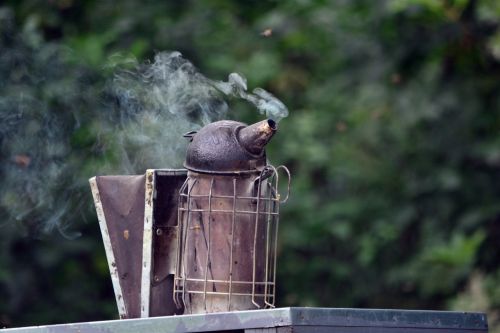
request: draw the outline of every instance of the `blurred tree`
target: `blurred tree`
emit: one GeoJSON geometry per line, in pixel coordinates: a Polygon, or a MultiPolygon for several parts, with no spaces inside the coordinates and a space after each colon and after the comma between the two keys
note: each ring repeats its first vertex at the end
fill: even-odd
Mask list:
{"type": "MultiPolygon", "coordinates": [[[[19,104],[19,89],[45,107],[34,110],[30,101],[26,112],[50,113],[66,130],[59,134],[67,144],[63,156],[71,156],[69,168],[79,166],[84,170],[64,179],[62,186],[74,183],[72,195],[90,205],[86,179],[94,171],[111,172],[118,169],[110,147],[103,156],[96,147],[99,125],[88,110],[100,110],[99,92],[107,75],[102,68],[116,52],[149,60],[157,50],[179,50],[210,76],[221,80],[232,70],[246,74],[250,87],[263,86],[285,101],[292,114],[280,123],[280,130],[268,152],[274,162],[289,165],[293,173],[292,199],[283,209],[279,272],[279,305],[460,309],[469,304],[489,313],[493,332],[499,332],[500,238],[500,135],[500,6],[498,1],[453,0],[319,1],[278,2],[274,1],[120,1],[49,1],[6,1],[15,16],[11,33],[1,24],[0,65],[2,69],[0,114],[19,104]],[[20,47],[26,50],[28,67],[5,61],[20,47]],[[69,50],[72,57],[46,56],[53,47],[69,50]],[[19,68],[27,68],[28,81],[16,82],[19,68]],[[44,66],[57,58],[60,63],[44,66]]],[[[19,223],[6,213],[0,261],[0,297],[10,302],[0,304],[0,320],[3,325],[23,325],[110,318],[113,313],[113,301],[94,214],[88,205],[77,218],[71,218],[71,229],[83,232],[76,240],[53,240],[54,233],[36,242],[14,230],[19,223]]],[[[6,151],[5,137],[18,137],[10,119],[2,118],[2,157],[18,168],[27,160],[6,151]]],[[[247,106],[234,103],[232,118],[251,122],[260,116],[247,106]]],[[[26,225],[48,217],[50,204],[36,209],[29,219],[19,219],[26,225]]],[[[2,213],[14,203],[15,198],[0,207],[2,213]]],[[[2,181],[4,194],[10,181],[2,181]]]]}
{"type": "Polygon", "coordinates": [[[112,301],[112,291],[109,281],[106,261],[97,242],[99,233],[95,225],[82,223],[92,214],[91,197],[88,193],[87,172],[82,162],[104,166],[105,157],[100,154],[95,137],[90,136],[96,116],[92,114],[100,102],[96,98],[102,85],[98,74],[82,66],[67,63],[70,55],[60,44],[44,41],[31,21],[27,21],[22,30],[16,27],[10,9],[0,8],[0,152],[2,160],[0,167],[0,286],[0,326],[15,326],[47,322],[74,321],[114,316],[115,311],[112,301]],[[105,300],[98,307],[94,306],[96,300],[105,300]],[[71,227],[74,222],[78,227],[71,227]]]}

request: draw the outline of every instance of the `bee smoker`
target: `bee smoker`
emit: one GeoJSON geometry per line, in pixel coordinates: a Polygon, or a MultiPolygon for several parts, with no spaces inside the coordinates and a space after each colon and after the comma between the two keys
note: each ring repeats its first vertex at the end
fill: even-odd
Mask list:
{"type": "Polygon", "coordinates": [[[278,193],[278,173],[282,168],[290,180],[289,170],[282,166],[276,168],[267,164],[265,146],[276,132],[277,126],[273,120],[268,119],[249,126],[235,121],[220,121],[207,125],[197,133],[187,133],[190,142],[184,166],[188,169],[187,178],[180,190],[178,209],[179,232],[177,252],[177,260],[174,283],[174,300],[178,307],[185,307],[185,313],[204,313],[274,307],[276,284],[276,254],[279,211],[280,197],[278,193]]]}
{"type": "Polygon", "coordinates": [[[291,176],[285,166],[275,167],[268,165],[264,148],[276,131],[276,123],[269,119],[249,126],[235,121],[221,121],[209,124],[198,131],[185,135],[190,140],[185,161],[185,169],[150,169],[143,175],[117,176],[97,176],[90,179],[91,186],[120,318],[152,317],[186,313],[202,313],[274,307],[276,284],[276,258],[279,206],[288,196],[281,200],[278,191],[279,172],[288,176],[288,192],[291,176]]]}

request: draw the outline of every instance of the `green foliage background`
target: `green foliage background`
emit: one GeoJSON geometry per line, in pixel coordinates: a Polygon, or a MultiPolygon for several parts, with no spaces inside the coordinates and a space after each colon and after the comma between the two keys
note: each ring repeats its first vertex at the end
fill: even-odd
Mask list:
{"type": "MultiPolygon", "coordinates": [[[[101,128],[102,87],[111,74],[108,65],[117,53],[150,60],[157,50],[179,50],[208,76],[220,80],[233,70],[247,75],[249,87],[263,86],[284,101],[292,113],[280,123],[280,132],[267,150],[273,164],[287,164],[293,173],[292,197],[283,210],[280,234],[279,305],[471,310],[488,312],[492,332],[500,332],[500,81],[500,3],[494,0],[276,1],[136,1],[12,0],[0,7],[0,150],[2,159],[0,209],[0,326],[19,326],[117,318],[112,290],[87,180],[97,172],[110,174],[118,169],[112,147],[101,148],[100,136],[113,136],[101,128]],[[24,178],[35,166],[23,164],[19,154],[29,156],[43,172],[42,181],[52,192],[51,200],[21,191],[31,184],[24,178]],[[56,218],[50,210],[66,199],[73,213],[50,227],[40,227],[43,221],[56,218]],[[40,123],[48,118],[59,124],[55,133],[46,133],[40,123]],[[20,180],[5,179],[6,168],[18,168],[20,180]],[[20,109],[36,123],[24,123],[14,116],[20,109]],[[53,135],[61,147],[44,142],[47,135],[53,135]],[[36,143],[24,146],[21,137],[37,138],[36,143]],[[51,156],[49,160],[35,158],[40,150],[51,156]],[[59,173],[51,173],[52,165],[62,166],[59,173]],[[261,31],[272,29],[271,37],[262,36],[261,31]]],[[[230,118],[250,122],[261,117],[247,106],[235,104],[230,118]]]]}

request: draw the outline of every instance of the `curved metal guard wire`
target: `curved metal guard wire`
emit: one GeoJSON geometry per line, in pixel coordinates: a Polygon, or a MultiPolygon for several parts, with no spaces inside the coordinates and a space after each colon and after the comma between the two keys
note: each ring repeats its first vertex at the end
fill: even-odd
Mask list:
{"type": "Polygon", "coordinates": [[[239,175],[225,176],[193,173],[189,175],[180,190],[178,212],[179,237],[173,295],[176,306],[185,308],[185,313],[201,313],[251,309],[256,308],[271,308],[275,307],[277,241],[279,222],[279,205],[288,199],[291,179],[289,170],[285,166],[274,167],[268,164],[257,176],[239,175]],[[279,172],[284,171],[288,179],[287,193],[282,200],[279,191],[279,172]]]}

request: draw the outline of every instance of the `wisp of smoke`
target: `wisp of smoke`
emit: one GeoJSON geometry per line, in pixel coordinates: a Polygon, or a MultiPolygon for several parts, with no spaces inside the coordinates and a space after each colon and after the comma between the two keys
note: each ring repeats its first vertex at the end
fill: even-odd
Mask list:
{"type": "Polygon", "coordinates": [[[271,94],[259,88],[247,93],[246,78],[235,73],[230,74],[227,82],[211,80],[204,76],[178,52],[161,52],[156,55],[153,62],[140,64],[136,61],[122,62],[112,68],[112,77],[104,77],[110,70],[97,73],[89,68],[66,61],[68,50],[57,44],[45,43],[35,31],[18,32],[13,22],[13,13],[0,11],[0,151],[1,160],[0,167],[0,225],[19,225],[32,234],[47,233],[58,230],[67,237],[77,237],[67,230],[73,221],[85,219],[93,210],[87,179],[98,174],[142,173],[148,168],[181,168],[187,142],[182,136],[186,132],[196,130],[209,123],[227,117],[229,108],[225,97],[237,98],[247,100],[262,113],[278,121],[288,114],[286,107],[271,94]]]}
{"type": "Polygon", "coordinates": [[[132,70],[117,69],[113,79],[108,88],[115,101],[111,115],[112,120],[116,125],[113,129],[114,135],[121,153],[120,167],[124,173],[143,172],[147,168],[175,168],[182,167],[187,141],[181,136],[186,132],[196,130],[209,123],[223,118],[227,113],[229,107],[220,94],[197,69],[178,52],[163,52],[156,55],[153,63],[136,64],[132,70]]]}
{"type": "Polygon", "coordinates": [[[215,87],[226,95],[243,99],[251,103],[258,109],[260,113],[265,114],[267,118],[270,118],[277,122],[288,116],[289,112],[286,106],[272,94],[261,88],[256,88],[253,90],[253,94],[247,92],[247,81],[245,77],[237,73],[231,73],[228,78],[227,82],[220,81],[212,83],[215,87]]]}
{"type": "Polygon", "coordinates": [[[182,139],[182,134],[192,130],[196,130],[209,123],[226,117],[229,109],[224,96],[246,100],[256,107],[261,113],[278,122],[289,114],[285,105],[270,93],[261,88],[254,89],[252,93],[248,93],[246,80],[242,75],[235,73],[230,74],[227,82],[211,80],[200,73],[191,62],[187,60],[178,52],[161,52],[156,55],[153,63],[135,64],[131,70],[117,69],[109,88],[116,101],[113,114],[114,122],[119,124],[119,130],[113,128],[114,136],[118,141],[122,156],[120,166],[123,172],[143,172],[145,168],[171,168],[182,167],[187,141],[182,139]]]}

